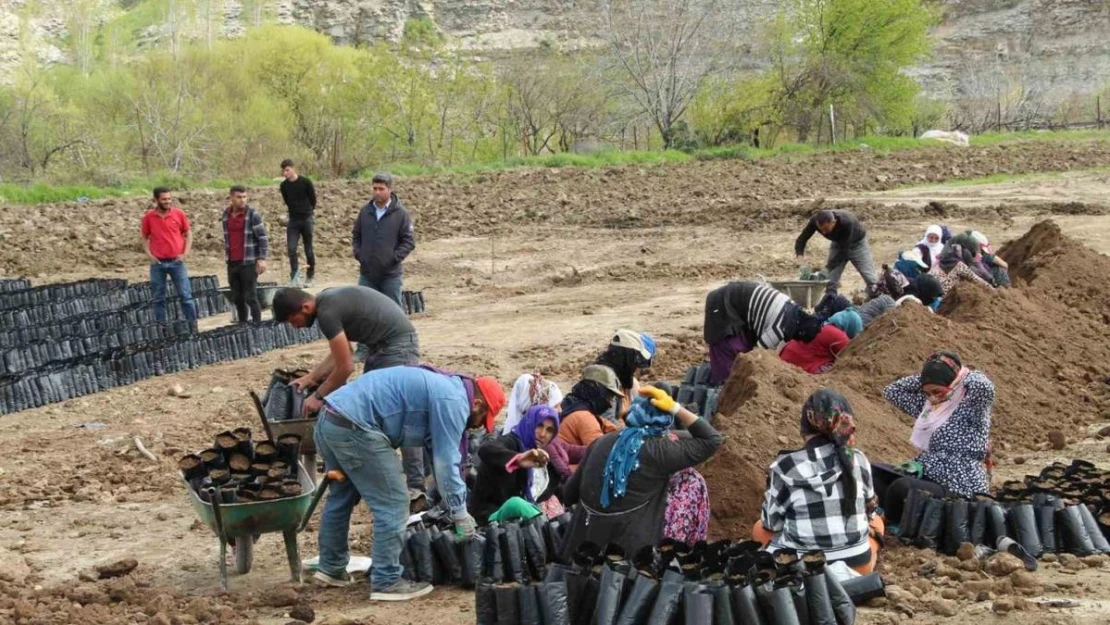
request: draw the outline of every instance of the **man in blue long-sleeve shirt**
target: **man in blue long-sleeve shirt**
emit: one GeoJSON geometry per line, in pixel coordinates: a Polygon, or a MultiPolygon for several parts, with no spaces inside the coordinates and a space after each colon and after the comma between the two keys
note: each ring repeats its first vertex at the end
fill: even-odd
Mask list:
{"type": "Polygon", "coordinates": [[[493,420],[505,403],[505,395],[498,382],[490,377],[476,378],[411,365],[370,371],[327,396],[313,437],[328,469],[340,469],[348,479],[332,483],[319,528],[320,562],[315,579],[330,585],[343,586],[351,582],[345,571],[349,559],[347,538],[351,513],[361,497],[366,500],[374,519],[370,600],[402,601],[425,595],[433,590],[430,584],[401,579],[400,556],[410,500],[401,464],[395,450],[402,447],[425,447],[430,449],[436,482],[460,536],[471,536],[475,530],[475,522],[466,511],[467,488],[462,477],[463,445],[467,430],[483,427],[492,432],[493,420]]]}

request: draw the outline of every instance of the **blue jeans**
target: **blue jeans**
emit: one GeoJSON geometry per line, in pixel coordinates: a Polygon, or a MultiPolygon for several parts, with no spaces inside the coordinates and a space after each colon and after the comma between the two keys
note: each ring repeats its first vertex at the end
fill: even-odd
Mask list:
{"type": "Polygon", "coordinates": [[[372,589],[383,590],[393,585],[401,576],[400,554],[403,547],[403,536],[409,513],[409,498],[399,459],[386,436],[380,431],[371,429],[344,429],[321,416],[315,429],[314,438],[318,453],[322,455],[327,470],[340,469],[348,478],[342,482],[331,482],[318,533],[320,553],[319,569],[327,575],[342,576],[349,562],[348,537],[351,513],[361,499],[365,499],[373,515],[372,565],[370,577],[372,589]]]}
{"type": "Polygon", "coordinates": [[[150,280],[152,284],[155,317],[157,321],[167,321],[166,290],[166,282],[167,276],[172,280],[177,291],[182,300],[183,309],[187,320],[194,321],[198,318],[191,291],[191,287],[186,266],[182,260],[151,262],[150,269],[150,280]]]}
{"type": "Polygon", "coordinates": [[[373,289],[385,295],[394,301],[403,309],[404,307],[402,296],[403,276],[396,276],[374,279],[368,278],[367,276],[360,274],[358,282],[359,285],[373,289]]]}

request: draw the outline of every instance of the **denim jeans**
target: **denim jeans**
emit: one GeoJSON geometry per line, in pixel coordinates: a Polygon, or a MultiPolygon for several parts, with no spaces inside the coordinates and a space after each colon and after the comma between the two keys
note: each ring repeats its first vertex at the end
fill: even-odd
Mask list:
{"type": "Polygon", "coordinates": [[[841,277],[846,266],[850,261],[862,277],[870,294],[878,279],[871,253],[868,244],[868,240],[865,238],[859,242],[850,246],[845,254],[838,243],[830,242],[827,265],[828,275],[828,284],[827,291],[835,293],[839,289],[841,277]]]}
{"type": "MultiPolygon", "coordinates": [[[[420,359],[418,338],[416,332],[396,338],[385,345],[369,347],[369,353],[365,362],[363,372],[398,366],[419,364],[420,359]]],[[[425,491],[426,468],[431,466],[430,461],[425,462],[425,453],[422,447],[404,447],[402,451],[402,460],[407,484],[410,490],[425,491]]]]}
{"type": "Polygon", "coordinates": [[[182,301],[182,306],[187,320],[193,321],[197,319],[197,314],[191,291],[191,287],[186,266],[182,260],[162,261],[151,263],[150,268],[150,280],[152,284],[155,317],[157,321],[167,321],[166,288],[167,275],[172,280],[182,301]]]}
{"type": "Polygon", "coordinates": [[[372,279],[364,275],[360,274],[358,282],[359,285],[373,289],[385,295],[397,303],[400,307],[404,308],[402,297],[403,276],[394,276],[376,279],[372,279]]]}
{"type": "Polygon", "coordinates": [[[393,585],[401,576],[400,554],[403,547],[403,536],[409,513],[409,499],[399,460],[387,437],[376,429],[344,429],[321,416],[316,426],[314,436],[318,453],[322,455],[327,470],[339,469],[347,476],[345,482],[330,482],[327,500],[321,518],[318,536],[320,552],[319,569],[327,575],[342,576],[349,562],[348,537],[351,513],[361,499],[365,499],[373,515],[372,566],[370,576],[372,589],[383,590],[393,585]]]}

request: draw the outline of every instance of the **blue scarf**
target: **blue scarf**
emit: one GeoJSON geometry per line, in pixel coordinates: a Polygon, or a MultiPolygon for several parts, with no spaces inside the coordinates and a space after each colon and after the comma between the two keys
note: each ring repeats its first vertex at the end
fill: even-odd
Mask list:
{"type": "Polygon", "coordinates": [[[608,456],[603,473],[600,503],[603,508],[609,508],[612,498],[621,498],[626,494],[629,476],[640,467],[639,452],[646,438],[663,436],[670,428],[673,422],[673,416],[657,409],[645,398],[637,398],[632,404],[626,420],[626,427],[620,433],[608,456]]]}
{"type": "MultiPolygon", "coordinates": [[[[518,423],[512,428],[511,433],[521,444],[524,452],[537,447],[537,442],[535,438],[535,430],[542,423],[547,420],[553,421],[555,431],[552,440],[557,437],[560,421],[558,413],[551,407],[545,404],[541,404],[530,407],[518,423]]],[[[528,469],[527,488],[523,494],[525,499],[530,502],[535,503],[532,493],[533,479],[533,469],[528,469]]]]}

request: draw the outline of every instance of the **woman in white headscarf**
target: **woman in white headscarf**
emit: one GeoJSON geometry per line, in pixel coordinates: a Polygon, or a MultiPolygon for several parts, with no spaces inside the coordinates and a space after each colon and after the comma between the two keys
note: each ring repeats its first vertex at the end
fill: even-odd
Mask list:
{"type": "Polygon", "coordinates": [[[939,258],[944,246],[942,239],[943,235],[943,231],[940,225],[933,224],[928,227],[924,236],[921,240],[918,245],[923,245],[929,250],[930,264],[934,266],[939,262],[939,258]]]}

